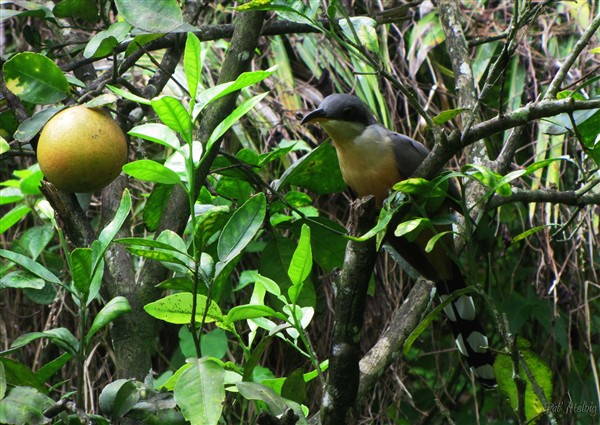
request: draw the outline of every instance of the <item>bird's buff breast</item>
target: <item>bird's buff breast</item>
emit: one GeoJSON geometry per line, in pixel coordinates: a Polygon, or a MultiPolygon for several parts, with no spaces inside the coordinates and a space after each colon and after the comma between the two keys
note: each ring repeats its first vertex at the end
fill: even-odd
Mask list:
{"type": "Polygon", "coordinates": [[[336,148],[344,182],[360,197],[371,195],[375,196],[379,206],[383,203],[393,185],[404,178],[397,171],[394,154],[386,142],[378,142],[359,140],[348,143],[334,143],[336,148]]]}

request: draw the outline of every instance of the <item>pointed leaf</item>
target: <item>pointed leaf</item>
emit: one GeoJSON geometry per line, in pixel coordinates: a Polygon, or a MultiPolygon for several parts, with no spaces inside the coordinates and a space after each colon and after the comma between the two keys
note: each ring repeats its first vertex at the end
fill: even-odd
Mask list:
{"type": "Polygon", "coordinates": [[[90,342],[95,333],[105,326],[110,323],[123,314],[128,313],[132,311],[128,300],[122,296],[117,296],[109,301],[97,314],[86,336],[86,345],[90,342]]]}
{"type": "Polygon", "coordinates": [[[225,396],[224,381],[225,383],[225,371],[222,365],[211,359],[202,358],[193,360],[193,366],[187,369],[182,373],[174,387],[174,397],[185,418],[190,421],[191,425],[214,425],[218,424],[221,418],[225,396]]]}
{"type": "Polygon", "coordinates": [[[225,226],[219,238],[217,250],[219,259],[222,263],[226,263],[238,256],[253,238],[260,228],[264,220],[266,212],[266,199],[263,193],[259,194],[251,198],[235,211],[225,226]]]}
{"type": "MultiPolygon", "coordinates": [[[[163,96],[163,97],[152,99],[151,104],[161,121],[170,128],[180,134],[184,139],[190,135],[191,129],[191,119],[186,110],[178,99],[170,96],[163,96]]],[[[186,141],[191,142],[191,140],[187,140],[186,141]]]]}
{"type": "Polygon", "coordinates": [[[196,35],[190,32],[187,36],[184,57],[184,69],[186,76],[191,99],[195,99],[201,76],[201,47],[200,42],[196,35]]]}
{"type": "Polygon", "coordinates": [[[137,137],[171,148],[176,151],[180,151],[180,144],[176,134],[169,128],[166,125],[157,123],[150,123],[141,125],[135,127],[127,133],[133,137],[137,137]]]}
{"type": "Polygon", "coordinates": [[[123,166],[123,171],[129,175],[140,180],[166,184],[180,184],[181,180],[178,174],[158,162],[150,160],[139,160],[127,164],[123,166]]]}
{"type": "MultiPolygon", "coordinates": [[[[170,295],[144,306],[144,310],[150,315],[156,318],[170,323],[179,324],[186,324],[190,323],[192,310],[192,294],[187,292],[170,295]]],[[[224,319],[223,315],[219,307],[212,299],[206,315],[206,323],[214,322],[221,323],[224,319]]],[[[202,319],[206,306],[207,297],[202,295],[196,295],[197,299],[196,321],[199,323],[202,319]]]]}
{"type": "Polygon", "coordinates": [[[11,251],[0,249],[0,256],[5,258],[20,265],[34,274],[45,280],[55,284],[63,284],[55,275],[40,264],[23,255],[11,251]]]}

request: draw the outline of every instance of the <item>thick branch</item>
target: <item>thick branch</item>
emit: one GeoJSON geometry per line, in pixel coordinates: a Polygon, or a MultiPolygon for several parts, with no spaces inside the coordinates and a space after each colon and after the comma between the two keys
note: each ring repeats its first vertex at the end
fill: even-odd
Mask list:
{"type": "Polygon", "coordinates": [[[571,52],[565,60],[563,64],[558,71],[549,86],[544,98],[544,100],[554,99],[559,90],[561,85],[569,70],[600,26],[600,14],[598,14],[579,39],[571,52]]]}
{"type": "Polygon", "coordinates": [[[580,194],[576,191],[557,191],[548,189],[534,190],[523,190],[515,189],[515,192],[509,196],[502,196],[497,194],[493,196],[488,205],[488,209],[493,209],[506,204],[518,202],[531,203],[544,203],[561,204],[575,206],[600,205],[600,193],[590,193],[580,194]]]}
{"type": "Polygon", "coordinates": [[[532,121],[578,110],[586,110],[600,108],[600,99],[577,101],[572,98],[552,101],[542,101],[536,104],[531,103],[501,116],[495,117],[474,126],[461,143],[459,132],[453,132],[445,142],[435,146],[433,150],[414,173],[412,177],[430,177],[439,172],[450,158],[465,147],[477,141],[506,130],[528,124],[532,121]]]}
{"type": "MultiPolygon", "coordinates": [[[[353,422],[353,416],[359,384],[359,375],[360,343],[366,299],[369,282],[377,256],[374,238],[364,242],[349,241],[346,248],[344,264],[339,281],[335,288],[335,320],[329,365],[329,378],[323,397],[321,412],[322,424],[347,424],[353,422]]],[[[350,231],[354,234],[365,234],[374,224],[375,216],[374,197],[360,199],[355,202],[350,219],[350,231]]]]}
{"type": "Polygon", "coordinates": [[[361,375],[358,396],[359,400],[368,394],[389,365],[397,359],[402,354],[402,347],[407,338],[418,325],[430,302],[434,286],[433,282],[419,278],[410,292],[408,297],[402,305],[397,309],[392,318],[389,325],[373,348],[366,354],[360,362],[361,375]]]}

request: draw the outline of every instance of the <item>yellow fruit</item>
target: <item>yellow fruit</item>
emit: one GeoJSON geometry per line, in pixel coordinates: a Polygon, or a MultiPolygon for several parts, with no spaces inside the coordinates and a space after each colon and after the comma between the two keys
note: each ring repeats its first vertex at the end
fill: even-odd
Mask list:
{"type": "Polygon", "coordinates": [[[113,181],[119,174],[127,159],[127,146],[125,137],[120,127],[107,113],[97,109],[88,108],[84,106],[74,106],[60,112],[50,119],[42,130],[37,147],[37,158],[45,179],[61,189],[72,192],[91,192],[101,189],[113,181]]]}

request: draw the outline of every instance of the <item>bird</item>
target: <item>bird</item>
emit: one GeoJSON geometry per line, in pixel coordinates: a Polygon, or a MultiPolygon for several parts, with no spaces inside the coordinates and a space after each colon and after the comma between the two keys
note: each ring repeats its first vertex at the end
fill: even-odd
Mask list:
{"type": "MultiPolygon", "coordinates": [[[[374,196],[377,207],[381,207],[395,184],[411,177],[430,152],[424,145],[409,137],[392,131],[380,124],[372,110],[357,96],[348,94],[331,94],[323,99],[318,108],[303,116],[301,124],[319,124],[330,137],[334,145],[343,179],[348,187],[359,197],[374,196]]],[[[435,232],[426,228],[414,240],[394,235],[395,226],[391,225],[384,240],[405,260],[424,277],[434,282],[442,301],[446,300],[453,292],[466,287],[465,278],[453,258],[454,250],[451,234],[442,237],[443,243],[437,242],[430,253],[425,253],[425,247],[435,232]]],[[[494,357],[489,350],[487,336],[477,316],[475,305],[471,296],[464,293],[443,308],[449,320],[458,349],[465,358],[473,374],[484,387],[494,387],[496,383],[493,366],[494,357]]],[[[454,198],[459,197],[456,186],[448,190],[454,198]]],[[[397,217],[393,223],[399,224],[403,218],[397,217]]]]}

